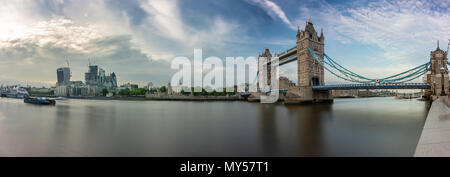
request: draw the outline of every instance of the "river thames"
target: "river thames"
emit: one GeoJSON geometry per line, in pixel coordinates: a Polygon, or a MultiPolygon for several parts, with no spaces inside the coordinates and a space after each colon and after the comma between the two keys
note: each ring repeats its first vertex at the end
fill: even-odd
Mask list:
{"type": "Polygon", "coordinates": [[[167,101],[137,101],[83,100],[71,99],[57,102],[56,106],[42,106],[26,104],[20,99],[0,98],[0,156],[158,156],[312,156],[413,156],[417,144],[424,124],[429,107],[429,103],[415,100],[397,100],[392,97],[381,98],[335,99],[334,104],[298,105],[266,104],[239,102],[201,102],[167,101]]]}

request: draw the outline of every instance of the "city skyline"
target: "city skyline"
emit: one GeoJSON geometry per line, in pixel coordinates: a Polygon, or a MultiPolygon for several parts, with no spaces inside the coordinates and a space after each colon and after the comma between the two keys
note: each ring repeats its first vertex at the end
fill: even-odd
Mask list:
{"type": "MultiPolygon", "coordinates": [[[[281,52],[294,46],[297,27],[304,28],[306,20],[311,18],[317,30],[323,28],[325,37],[325,51],[347,67],[355,68],[355,72],[364,71],[368,76],[391,75],[425,62],[429,57],[429,52],[436,48],[436,41],[440,39],[440,47],[445,50],[450,36],[450,3],[446,1],[359,1],[355,3],[348,2],[339,4],[334,1],[310,1],[238,0],[225,3],[214,1],[198,1],[188,2],[172,0],[168,1],[105,1],[99,0],[82,3],[55,0],[42,2],[32,1],[7,1],[0,9],[0,53],[1,63],[0,82],[5,84],[23,82],[38,86],[42,85],[49,86],[56,84],[55,69],[65,66],[66,58],[70,59],[73,76],[72,80],[82,80],[89,58],[93,58],[93,64],[106,66],[120,75],[120,83],[131,81],[141,85],[151,82],[162,85],[168,83],[174,71],[170,69],[170,61],[177,56],[192,57],[194,48],[203,48],[205,56],[218,56],[222,58],[226,56],[256,56],[267,47],[273,52],[281,52]],[[228,11],[231,7],[236,8],[234,12],[228,11]]],[[[294,64],[282,67],[281,74],[291,79],[296,69],[294,64]]],[[[332,83],[335,79],[327,74],[327,82],[332,83]]]]}

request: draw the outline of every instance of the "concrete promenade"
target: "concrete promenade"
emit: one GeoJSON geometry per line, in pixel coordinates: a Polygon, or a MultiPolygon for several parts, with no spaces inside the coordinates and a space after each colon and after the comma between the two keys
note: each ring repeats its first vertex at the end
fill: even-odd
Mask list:
{"type": "Polygon", "coordinates": [[[414,155],[416,157],[450,157],[450,108],[448,105],[448,101],[447,97],[441,97],[433,102],[427,117],[423,130],[414,155]]]}

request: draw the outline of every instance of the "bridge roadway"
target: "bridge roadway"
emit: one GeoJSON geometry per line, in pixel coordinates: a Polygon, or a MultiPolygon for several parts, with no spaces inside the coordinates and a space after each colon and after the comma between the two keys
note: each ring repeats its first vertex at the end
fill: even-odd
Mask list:
{"type": "MultiPolygon", "coordinates": [[[[431,87],[429,84],[425,83],[404,83],[400,84],[346,84],[334,85],[316,86],[312,86],[313,91],[314,90],[348,90],[369,89],[430,89],[431,87]]],[[[278,91],[283,93],[288,91],[288,89],[279,89],[278,91]]],[[[272,90],[268,92],[275,92],[278,90],[272,90]]]]}
{"type": "MultiPolygon", "coordinates": [[[[279,54],[278,53],[279,62],[279,66],[289,63],[293,61],[297,60],[297,47],[293,47],[279,54]]],[[[267,63],[263,64],[266,65],[267,65],[267,63]]],[[[274,60],[273,58],[271,62],[274,60]]]]}
{"type": "Polygon", "coordinates": [[[349,84],[333,85],[317,86],[313,86],[312,89],[315,90],[343,90],[364,89],[430,89],[431,87],[429,84],[425,83],[402,83],[400,84],[349,84]]]}

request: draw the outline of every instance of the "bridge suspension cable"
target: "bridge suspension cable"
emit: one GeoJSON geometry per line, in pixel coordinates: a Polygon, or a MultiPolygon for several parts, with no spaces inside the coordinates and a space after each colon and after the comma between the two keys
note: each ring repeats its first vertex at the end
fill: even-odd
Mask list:
{"type": "MultiPolygon", "coordinates": [[[[358,74],[353,72],[339,64],[334,60],[330,57],[324,53],[324,58],[319,57],[314,51],[309,48],[307,49],[311,54],[315,60],[317,62],[328,71],[332,74],[341,79],[352,82],[367,84],[381,83],[384,84],[393,84],[404,83],[416,79],[430,71],[429,65],[432,63],[428,62],[408,70],[391,76],[378,79],[369,78],[358,74]]],[[[450,61],[446,63],[450,65],[450,61]]]]}

